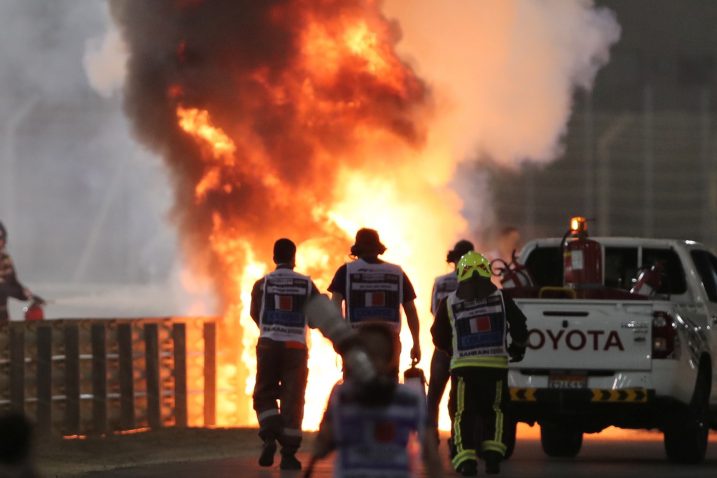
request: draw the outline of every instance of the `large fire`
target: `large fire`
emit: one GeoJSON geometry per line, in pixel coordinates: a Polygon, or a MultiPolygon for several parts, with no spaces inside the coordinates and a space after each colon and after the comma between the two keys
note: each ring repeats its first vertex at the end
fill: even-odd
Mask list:
{"type": "MultiPolygon", "coordinates": [[[[527,159],[550,161],[560,151],[575,87],[589,89],[598,69],[608,61],[610,48],[621,32],[611,12],[587,2],[502,0],[437,2],[432,0],[157,0],[150,2],[110,0],[111,13],[126,45],[125,109],[139,140],[164,158],[174,184],[175,199],[171,217],[178,229],[189,272],[182,278],[193,291],[211,280],[223,319],[219,327],[218,425],[247,425],[256,422],[251,406],[257,329],[247,314],[253,282],[271,269],[271,246],[278,237],[289,237],[299,245],[298,270],[311,275],[322,291],[346,256],[352,236],[359,227],[377,228],[388,249],[385,259],[402,265],[417,288],[424,370],[432,352],[428,303],[433,277],[446,271],[444,252],[466,229],[459,198],[449,186],[459,158],[488,157],[502,165],[516,167],[527,159]],[[405,38],[400,45],[404,58],[396,53],[402,32],[381,11],[400,17],[405,38]],[[433,91],[405,60],[417,61],[431,80],[433,91]]],[[[336,355],[324,339],[312,333],[305,427],[315,429],[331,386],[340,377],[336,355]]],[[[466,209],[471,217],[491,222],[485,189],[472,176],[455,178],[471,194],[466,209]]],[[[411,344],[406,330],[402,341],[411,344]]]]}
{"type": "MultiPolygon", "coordinates": [[[[338,266],[346,259],[351,237],[360,226],[377,228],[389,249],[384,258],[401,264],[415,283],[422,320],[421,342],[425,366],[431,355],[429,299],[433,277],[446,271],[442,256],[464,224],[456,213],[458,202],[451,193],[435,189],[435,167],[443,158],[427,155],[424,127],[429,114],[425,87],[393,51],[397,39],[390,23],[381,16],[371,1],[349,14],[315,16],[309,7],[300,11],[307,16],[298,35],[298,53],[289,67],[277,74],[261,66],[250,71],[242,81],[248,81],[263,94],[247,99],[252,108],[290,109],[294,128],[299,129],[300,139],[276,138],[282,145],[280,151],[265,142],[250,111],[228,111],[221,105],[196,107],[180,85],[171,84],[166,95],[175,102],[176,123],[194,142],[202,165],[192,184],[193,207],[211,214],[211,227],[205,245],[210,248],[225,304],[219,339],[217,423],[221,425],[254,425],[256,421],[251,402],[256,362],[254,350],[259,332],[249,315],[250,292],[254,282],[273,268],[267,253],[276,237],[287,236],[299,241],[297,269],[311,275],[320,289],[325,290],[338,266]],[[263,189],[259,202],[245,203],[246,208],[226,210],[222,205],[249,184],[263,189]],[[283,155],[304,154],[304,148],[311,148],[310,158],[289,174],[282,170],[283,155]],[[246,215],[262,216],[253,226],[258,230],[247,230],[246,215]]],[[[315,331],[310,332],[310,370],[304,428],[317,428],[331,387],[341,376],[339,360],[330,344],[315,331]]],[[[289,13],[277,7],[269,13],[277,19],[289,13]]],[[[182,57],[191,47],[191,41],[181,41],[182,57]]],[[[410,361],[406,345],[402,362],[406,367],[410,361]]],[[[403,343],[410,344],[410,335],[404,327],[403,343]]],[[[236,95],[245,94],[238,84],[236,95]]]]}
{"type": "MultiPolygon", "coordinates": [[[[385,258],[404,264],[416,283],[421,311],[426,311],[432,278],[444,269],[436,265],[436,259],[422,256],[421,250],[436,251],[435,257],[440,257],[447,244],[440,230],[423,232],[415,229],[416,225],[430,225],[433,221],[426,215],[441,214],[441,204],[432,206],[420,202],[421,191],[413,190],[411,176],[407,170],[405,183],[396,179],[376,178],[370,171],[343,171],[344,194],[325,212],[313,211],[316,216],[337,227],[347,235],[343,241],[331,238],[326,241],[310,239],[300,244],[297,259],[298,270],[314,272],[313,278],[321,290],[326,290],[337,264],[344,258],[332,252],[347,244],[348,238],[360,227],[367,225],[378,228],[386,244],[394,244],[396,250],[388,252],[385,258]]],[[[213,230],[208,243],[229,272],[227,278],[237,293],[238,301],[228,305],[220,337],[220,347],[226,352],[232,350],[238,342],[236,323],[241,331],[239,361],[230,353],[219,363],[219,382],[218,423],[224,425],[255,424],[250,398],[253,388],[256,363],[254,352],[259,332],[249,315],[250,292],[254,283],[270,270],[271,264],[257,260],[252,243],[238,237],[217,213],[213,218],[213,230]]],[[[195,188],[196,201],[202,202],[210,190],[232,187],[219,181],[223,168],[233,168],[236,163],[233,143],[226,134],[212,124],[208,112],[177,106],[177,114],[180,127],[205,146],[207,171],[195,188]]],[[[305,428],[314,429],[318,426],[328,392],[341,376],[340,363],[331,345],[316,331],[311,331],[310,377],[307,389],[305,428]]],[[[427,358],[432,348],[428,328],[428,314],[424,314],[421,343],[427,358]]],[[[411,343],[407,329],[401,339],[406,343],[411,343]]],[[[404,364],[410,360],[404,355],[404,364]]]]}

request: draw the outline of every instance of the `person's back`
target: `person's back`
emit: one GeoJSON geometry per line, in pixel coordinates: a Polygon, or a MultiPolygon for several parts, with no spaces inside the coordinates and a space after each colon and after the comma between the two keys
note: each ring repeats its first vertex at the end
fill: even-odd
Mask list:
{"type": "MultiPolygon", "coordinates": [[[[445,389],[450,377],[450,355],[436,347],[431,359],[430,380],[427,395],[427,405],[428,421],[436,437],[438,437],[439,406],[445,389]]],[[[475,245],[469,241],[464,239],[457,242],[452,249],[447,252],[446,262],[453,265],[454,270],[435,279],[431,298],[431,313],[435,318],[441,301],[457,289],[458,285],[458,280],[455,269],[456,264],[464,254],[473,250],[475,245]]],[[[455,407],[453,401],[449,398],[448,409],[452,421],[455,407]]],[[[449,442],[449,448],[452,452],[452,446],[449,442]]]]}
{"type": "Polygon", "coordinates": [[[452,292],[456,290],[458,282],[454,271],[435,277],[431,300],[431,314],[435,315],[440,301],[446,297],[452,292]]]}
{"type": "Polygon", "coordinates": [[[440,461],[437,456],[434,436],[426,433],[425,399],[410,386],[398,383],[393,372],[392,359],[395,345],[390,328],[384,324],[368,324],[359,330],[359,336],[380,379],[372,389],[356,384],[350,375],[333,389],[316,441],[311,468],[316,460],[327,455],[336,448],[338,452],[334,467],[334,474],[338,477],[365,477],[400,478],[417,476],[413,458],[409,453],[409,442],[413,436],[420,444],[424,461],[430,476],[440,476],[440,461]]]}
{"type": "Polygon", "coordinates": [[[347,283],[349,287],[346,298],[346,318],[354,326],[372,322],[384,322],[399,330],[401,324],[400,309],[403,297],[403,271],[399,266],[376,259],[372,261],[363,258],[359,258],[347,264],[347,283]]]}
{"type": "Polygon", "coordinates": [[[282,447],[280,469],[301,470],[301,463],[294,457],[302,441],[302,420],[308,372],[308,351],[306,343],[307,321],[304,311],[305,303],[318,292],[310,277],[298,273],[293,270],[295,266],[296,245],[290,239],[282,238],[274,243],[274,261],[277,266],[275,270],[256,282],[253,288],[250,315],[258,325],[260,334],[257,346],[257,369],[253,400],[253,404],[259,424],[259,435],[263,442],[262,451],[258,461],[260,466],[267,467],[273,465],[277,440],[282,447]]]}
{"type": "Polygon", "coordinates": [[[412,284],[400,266],[385,262],[377,257],[385,253],[386,247],[381,243],[377,230],[363,228],[356,232],[355,244],[351,248],[350,254],[355,260],[341,266],[336,272],[328,288],[332,295],[332,300],[340,308],[344,305],[345,317],[352,327],[362,327],[367,324],[379,323],[391,327],[396,342],[394,362],[394,373],[398,374],[400,350],[401,307],[403,309],[413,342],[410,354],[412,360],[420,362],[421,354],[419,337],[420,331],[420,324],[414,301],[416,297],[412,284]]]}
{"type": "Polygon", "coordinates": [[[453,439],[455,446],[455,454],[452,458],[453,467],[464,476],[477,476],[477,458],[484,459],[486,474],[500,473],[500,463],[506,452],[503,433],[505,416],[503,411],[507,406],[509,397],[507,379],[508,359],[520,361],[524,355],[528,336],[525,317],[515,303],[492,284],[490,261],[478,252],[469,252],[460,259],[457,266],[458,289],[441,302],[431,331],[434,345],[452,355],[450,366],[455,395],[456,410],[453,422],[453,439]],[[509,346],[507,340],[508,334],[512,340],[509,346]]]}
{"type": "Polygon", "coordinates": [[[367,406],[360,401],[355,385],[350,381],[335,386],[330,399],[327,411],[333,424],[333,440],[339,444],[338,451],[334,466],[336,477],[373,476],[409,477],[417,474],[414,468],[415,458],[409,455],[409,442],[413,435],[420,441],[425,433],[425,410],[422,397],[407,385],[397,384],[390,398],[382,406],[367,406]]]}

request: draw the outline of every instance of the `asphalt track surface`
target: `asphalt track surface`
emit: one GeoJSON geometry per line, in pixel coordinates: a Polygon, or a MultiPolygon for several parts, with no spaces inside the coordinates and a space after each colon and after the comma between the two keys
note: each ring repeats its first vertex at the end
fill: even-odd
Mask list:
{"type": "MultiPolygon", "coordinates": [[[[699,465],[682,466],[669,463],[665,458],[662,441],[653,437],[648,439],[610,440],[587,438],[579,456],[574,459],[552,459],[543,454],[539,441],[534,439],[522,440],[518,443],[515,453],[509,461],[503,463],[500,476],[506,477],[595,478],[616,477],[683,478],[717,477],[717,437],[713,432],[705,462],[699,465]]],[[[95,477],[110,478],[138,477],[159,478],[200,477],[251,477],[267,478],[274,477],[288,478],[301,477],[301,472],[281,472],[276,464],[271,468],[259,468],[254,459],[244,458],[156,465],[84,474],[83,478],[95,477]]],[[[332,476],[331,460],[319,463],[313,476],[318,478],[332,476]]],[[[445,466],[445,476],[450,477],[460,476],[445,466]]],[[[299,458],[307,462],[306,454],[299,453],[299,458]]],[[[479,476],[486,476],[480,465],[479,476]]],[[[447,458],[443,452],[444,464],[447,464],[447,458]]]]}

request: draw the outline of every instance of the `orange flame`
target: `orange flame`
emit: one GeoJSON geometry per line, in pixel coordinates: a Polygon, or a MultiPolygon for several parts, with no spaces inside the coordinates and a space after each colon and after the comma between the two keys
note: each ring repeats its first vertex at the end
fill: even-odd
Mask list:
{"type": "Polygon", "coordinates": [[[209,157],[224,160],[227,166],[234,166],[234,160],[233,155],[236,149],[233,141],[220,129],[212,125],[209,119],[209,113],[195,108],[184,108],[180,106],[177,109],[177,115],[179,119],[179,124],[181,128],[196,137],[202,140],[211,147],[213,155],[209,157]]]}
{"type": "MultiPolygon", "coordinates": [[[[281,230],[280,218],[266,217],[268,230],[277,231],[277,236],[242,229],[232,216],[215,212],[211,219],[211,233],[208,244],[223,278],[224,318],[219,330],[218,388],[217,425],[256,425],[251,399],[255,378],[258,329],[249,315],[250,294],[253,284],[273,267],[264,255],[279,234],[306,238],[298,245],[297,270],[310,274],[320,289],[324,291],[348,250],[349,240],[360,226],[377,228],[389,249],[384,259],[401,264],[411,278],[419,296],[417,304],[423,316],[421,339],[425,365],[431,354],[429,299],[433,278],[447,270],[442,255],[465,225],[459,216],[460,202],[452,191],[438,188],[453,171],[446,170],[448,147],[416,130],[414,125],[399,117],[386,119],[390,111],[380,105],[416,97],[416,111],[406,113],[419,118],[427,113],[421,110],[420,83],[393,51],[396,39],[388,23],[378,14],[356,19],[340,17],[332,24],[316,18],[305,23],[298,55],[290,72],[278,76],[263,68],[256,68],[250,79],[262,88],[273,107],[293,109],[298,127],[305,128],[305,147],[311,147],[315,164],[305,166],[323,168],[319,175],[336,178],[331,181],[303,181],[303,174],[318,174],[314,171],[295,171],[288,177],[277,165],[283,158],[272,157],[246,117],[235,117],[229,127],[215,122],[215,111],[176,105],[177,125],[195,141],[202,158],[202,170],[193,188],[197,205],[244,188],[247,178],[251,178],[250,187],[266,187],[272,203],[292,211],[292,201],[306,206],[292,213],[312,226],[299,230],[281,230]],[[343,84],[348,75],[354,81],[371,77],[371,86],[366,91],[343,84]],[[333,146],[331,140],[336,133],[345,139],[333,146]],[[340,95],[326,93],[348,87],[348,93],[340,95]],[[314,190],[316,184],[330,185],[328,190],[314,190]]],[[[307,387],[304,429],[317,429],[331,387],[341,376],[339,360],[331,345],[314,330],[310,334],[309,382],[307,387]]],[[[402,333],[404,364],[408,364],[411,339],[406,327],[402,333]]],[[[246,214],[257,214],[261,211],[241,211],[246,214]]]]}

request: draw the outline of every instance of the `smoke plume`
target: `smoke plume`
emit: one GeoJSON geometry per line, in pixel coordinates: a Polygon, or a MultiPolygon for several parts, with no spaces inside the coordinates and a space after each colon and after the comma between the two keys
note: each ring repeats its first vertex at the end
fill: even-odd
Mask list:
{"type": "MultiPolygon", "coordinates": [[[[376,48],[388,48],[398,39],[395,26],[385,21],[375,7],[360,1],[266,2],[240,1],[187,2],[159,1],[149,5],[119,0],[110,5],[130,51],[125,105],[139,139],[164,155],[176,183],[175,217],[192,260],[204,255],[211,235],[220,227],[258,247],[257,255],[268,260],[272,238],[288,235],[300,242],[321,235],[341,235],[322,217],[333,202],[337,178],[343,168],[390,167],[397,161],[385,153],[378,162],[371,147],[379,142],[390,147],[417,148],[423,143],[426,131],[420,115],[429,98],[424,84],[390,51],[380,51],[367,60],[347,51],[352,47],[336,43],[336,38],[343,38],[347,29],[355,28],[356,48],[362,48],[371,23],[388,42],[376,48]],[[191,115],[190,108],[209,112],[205,119],[227,134],[233,143],[232,158],[220,166],[207,157],[205,145],[188,136],[178,122],[178,106],[191,115]],[[372,73],[371,68],[382,69],[387,76],[372,73]],[[398,139],[399,146],[391,146],[392,137],[398,139]],[[206,185],[210,190],[197,194],[206,185]]],[[[225,257],[203,257],[221,278],[219,286],[225,287],[225,257]]]]}
{"type": "MultiPolygon", "coordinates": [[[[163,303],[160,314],[172,313],[176,306],[166,293],[144,302],[128,296],[123,302],[102,300],[98,294],[121,284],[163,283],[169,275],[176,254],[175,233],[165,222],[163,212],[172,201],[166,193],[168,182],[160,162],[152,157],[130,134],[119,96],[106,100],[97,96],[88,83],[82,61],[88,39],[100,37],[107,27],[108,7],[104,2],[79,2],[72,0],[3,0],[0,4],[0,109],[0,218],[9,230],[8,250],[16,264],[20,279],[34,292],[53,302],[45,310],[49,317],[66,317],[134,314],[149,314],[147,303],[163,303]],[[64,306],[66,298],[96,299],[93,307],[64,306]]],[[[11,301],[11,317],[21,319],[21,302],[11,301]]],[[[111,62],[113,68],[121,72],[123,64],[111,62]]]]}
{"type": "Polygon", "coordinates": [[[570,115],[574,93],[577,88],[590,89],[598,71],[609,59],[609,49],[620,37],[620,28],[613,13],[605,8],[595,8],[592,0],[571,1],[491,0],[477,2],[469,0],[450,0],[446,2],[388,0],[385,5],[386,13],[398,19],[404,35],[398,50],[413,61],[420,75],[433,86],[441,106],[441,128],[432,130],[438,135],[451,137],[458,159],[469,159],[484,156],[511,168],[526,160],[549,162],[562,153],[561,141],[570,115]]]}
{"type": "Polygon", "coordinates": [[[92,87],[103,96],[108,98],[123,87],[126,70],[126,58],[127,54],[126,47],[117,29],[112,22],[108,22],[109,28],[102,37],[95,37],[87,40],[83,62],[88,79],[92,87]]]}
{"type": "MultiPolygon", "coordinates": [[[[138,139],[163,157],[173,179],[175,200],[173,214],[187,258],[196,273],[214,279],[222,305],[224,350],[241,350],[241,357],[225,356],[219,376],[231,376],[236,395],[219,404],[228,423],[246,423],[252,415],[245,396],[239,409],[232,408],[253,385],[253,345],[257,334],[247,311],[252,282],[269,269],[273,240],[287,236],[299,243],[299,267],[324,288],[336,267],[344,260],[352,234],[362,226],[376,227],[389,248],[387,258],[401,263],[416,283],[421,311],[426,309],[432,278],[443,270],[442,252],[466,229],[461,200],[450,185],[460,161],[481,155],[510,167],[525,159],[547,161],[558,155],[575,87],[588,88],[620,31],[609,12],[594,9],[591,2],[465,1],[378,2],[370,0],[283,0],[260,2],[249,0],[158,0],[151,2],[111,0],[111,10],[128,50],[127,75],[124,90],[125,108],[138,139]],[[236,370],[237,361],[247,365],[246,370],[236,370]]],[[[332,376],[324,372],[333,352],[312,346],[312,356],[322,360],[322,377],[310,376],[308,396],[328,392],[332,376]]],[[[427,321],[421,339],[425,350],[430,350],[427,321]]],[[[307,425],[315,426],[320,415],[320,406],[307,425]]]]}
{"type": "Polygon", "coordinates": [[[613,13],[605,8],[596,8],[591,0],[572,1],[490,0],[476,2],[469,0],[451,0],[446,2],[387,0],[384,7],[387,14],[400,20],[403,36],[398,51],[410,61],[433,89],[439,113],[431,129],[433,139],[451,144],[451,160],[460,162],[459,171],[452,183],[464,200],[463,215],[468,219],[475,234],[484,237],[501,222],[493,212],[489,174],[475,164],[476,160],[492,162],[507,168],[516,168],[526,161],[544,164],[560,157],[576,88],[590,90],[598,70],[609,60],[609,49],[620,38],[620,28],[613,13]]]}

